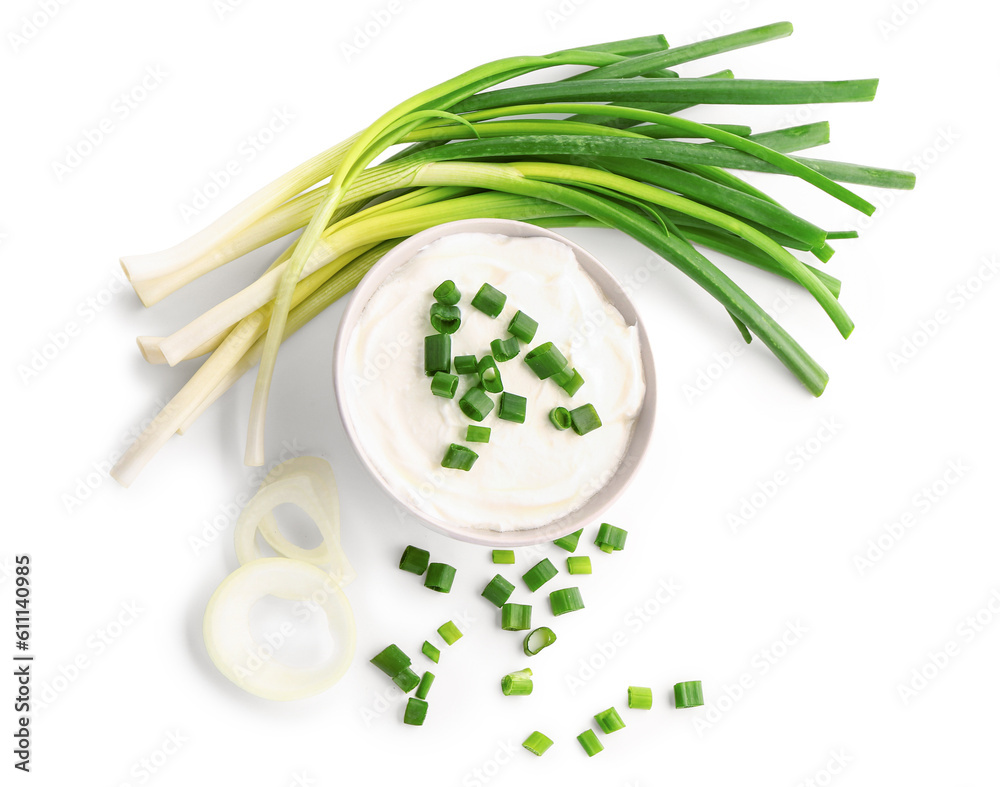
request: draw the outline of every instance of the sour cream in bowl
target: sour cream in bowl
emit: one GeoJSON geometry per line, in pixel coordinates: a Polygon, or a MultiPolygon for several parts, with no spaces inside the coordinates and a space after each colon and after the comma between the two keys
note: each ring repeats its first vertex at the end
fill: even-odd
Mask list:
{"type": "Polygon", "coordinates": [[[554,540],[592,522],[621,494],[634,473],[651,437],[655,403],[655,378],[647,336],[631,301],[611,273],[585,250],[553,232],[517,221],[472,219],[439,226],[408,239],[385,255],[358,285],[342,319],[335,346],[334,383],[338,406],[350,443],[375,479],[395,500],[432,529],[466,541],[493,546],[518,546],[554,540]],[[511,360],[497,363],[505,391],[527,399],[523,424],[500,419],[500,394],[489,394],[495,406],[482,422],[471,421],[458,405],[462,395],[479,382],[475,374],[461,374],[454,399],[433,396],[424,366],[424,337],[435,333],[428,318],[435,288],[447,279],[455,282],[460,293],[461,326],[451,337],[451,357],[489,355],[492,340],[509,338],[508,324],[519,310],[539,323],[534,338],[511,360]],[[541,379],[524,360],[528,350],[550,341],[584,377],[584,385],[572,397],[551,379],[541,379]],[[548,415],[554,407],[575,408],[592,403],[603,425],[583,435],[554,427],[548,415]],[[494,318],[471,305],[481,285],[489,284],[507,296],[501,313],[494,318]],[[451,443],[467,447],[479,455],[471,471],[442,467],[442,459],[451,443]],[[490,427],[489,443],[467,442],[468,425],[490,427]]]}

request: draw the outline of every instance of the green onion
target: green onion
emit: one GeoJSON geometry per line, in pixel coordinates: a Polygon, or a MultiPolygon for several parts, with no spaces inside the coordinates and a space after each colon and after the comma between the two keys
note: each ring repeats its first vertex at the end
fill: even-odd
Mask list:
{"type": "Polygon", "coordinates": [[[404,693],[408,693],[414,689],[419,683],[420,679],[412,669],[406,667],[394,676],[392,680],[404,693]]]}
{"type": "Polygon", "coordinates": [[[468,425],[466,433],[466,442],[486,443],[490,443],[491,432],[491,428],[473,425],[468,425]]]}
{"type": "Polygon", "coordinates": [[[593,405],[589,403],[570,411],[571,423],[573,429],[577,435],[584,435],[602,426],[601,420],[596,410],[593,405]]]}
{"type": "Polygon", "coordinates": [[[472,387],[459,399],[459,407],[466,416],[478,422],[483,421],[487,415],[491,412],[494,406],[493,402],[483,389],[478,387],[472,387]]]}
{"type": "Polygon", "coordinates": [[[421,651],[428,659],[435,663],[439,663],[440,654],[440,650],[429,641],[425,641],[422,646],[421,651]]]}
{"type": "Polygon", "coordinates": [[[505,696],[530,695],[533,689],[532,676],[532,671],[527,668],[504,676],[501,681],[501,686],[502,692],[505,696]]]}
{"type": "Polygon", "coordinates": [[[507,601],[514,590],[514,585],[497,573],[480,594],[497,607],[502,608],[507,601]]]}
{"type": "Polygon", "coordinates": [[[503,311],[507,296],[488,283],[484,283],[472,300],[472,306],[478,309],[494,319],[503,311]]]}
{"type": "Polygon", "coordinates": [[[522,579],[532,593],[539,588],[555,576],[559,572],[548,558],[544,558],[522,575],[522,579]]]}
{"type": "Polygon", "coordinates": [[[495,564],[515,564],[515,553],[511,550],[504,550],[494,549],[492,552],[492,562],[495,564]]]}
{"type": "Polygon", "coordinates": [[[412,660],[394,644],[390,644],[369,661],[391,678],[395,676],[411,665],[412,660]]]}
{"type": "Polygon", "coordinates": [[[704,704],[701,681],[688,681],[675,684],[674,688],[675,704],[676,708],[687,708],[699,706],[704,704]]]}
{"type": "Polygon", "coordinates": [[[652,708],[652,689],[644,687],[628,686],[628,707],[631,709],[642,709],[647,710],[652,708]]]}
{"type": "Polygon", "coordinates": [[[571,418],[569,410],[561,406],[552,409],[549,414],[549,419],[556,429],[561,431],[569,429],[571,425],[571,418]]]}
{"type": "Polygon", "coordinates": [[[531,617],[532,607],[529,605],[524,605],[512,603],[504,603],[501,608],[501,629],[507,631],[514,631],[529,630],[531,627],[531,617]]]}
{"type": "Polygon", "coordinates": [[[575,368],[571,370],[571,374],[568,380],[558,383],[568,395],[572,397],[577,393],[584,383],[584,380],[578,371],[575,368]]]}
{"type": "Polygon", "coordinates": [[[500,397],[498,415],[500,419],[517,423],[524,423],[526,415],[526,398],[504,390],[500,397]]]}
{"type": "Polygon", "coordinates": [[[477,373],[477,360],[475,355],[463,355],[454,357],[454,368],[456,373],[462,375],[477,373]]]}
{"type": "Polygon", "coordinates": [[[485,391],[491,393],[500,393],[503,389],[503,384],[499,370],[493,357],[488,354],[478,361],[477,368],[480,379],[480,384],[485,391]]]}
{"type": "Polygon", "coordinates": [[[453,280],[444,280],[433,292],[433,297],[440,303],[449,306],[453,306],[460,301],[461,294],[453,280]]]}
{"type": "Polygon", "coordinates": [[[460,309],[456,306],[439,303],[433,303],[430,308],[430,322],[434,330],[442,334],[454,334],[459,328],[461,324],[461,314],[460,309]]]}
{"type": "Polygon", "coordinates": [[[536,756],[541,756],[553,745],[553,741],[539,731],[533,731],[522,744],[523,747],[536,756]]]}
{"type": "Polygon", "coordinates": [[[505,339],[496,339],[491,342],[491,351],[493,356],[497,362],[506,362],[516,357],[520,351],[520,347],[518,337],[512,337],[505,339]]]}
{"type": "Polygon", "coordinates": [[[604,750],[604,746],[601,744],[593,730],[588,729],[576,737],[578,741],[588,756],[591,757],[604,750]]]}
{"type": "Polygon", "coordinates": [[[584,608],[582,596],[578,588],[572,587],[554,591],[550,593],[549,597],[552,614],[556,616],[579,610],[584,608]]]}
{"type": "Polygon", "coordinates": [[[457,390],[459,379],[456,375],[440,371],[434,374],[431,383],[431,391],[433,395],[449,399],[453,399],[457,390]]]}
{"type": "Polygon", "coordinates": [[[557,638],[553,631],[547,627],[540,627],[535,629],[525,636],[523,644],[523,650],[526,656],[531,656],[536,655],[542,650],[555,642],[557,638]]]}
{"type": "Polygon", "coordinates": [[[525,356],[525,361],[540,379],[547,379],[566,368],[568,362],[566,358],[552,342],[546,342],[530,350],[525,356]]]}
{"type": "Polygon", "coordinates": [[[451,646],[461,638],[463,634],[458,628],[455,623],[450,620],[437,629],[438,634],[440,635],[447,645],[451,646]]]}
{"type": "Polygon", "coordinates": [[[404,724],[416,726],[421,726],[424,722],[427,714],[428,704],[425,700],[414,697],[408,699],[404,714],[404,724]]]}
{"type": "Polygon", "coordinates": [[[424,584],[427,588],[443,593],[449,593],[453,584],[456,573],[456,569],[448,564],[440,563],[430,563],[427,570],[427,574],[424,584]]]}
{"type": "Polygon", "coordinates": [[[603,551],[609,554],[614,551],[619,551],[624,548],[626,540],[628,534],[626,530],[611,525],[607,523],[602,523],[595,539],[595,544],[603,551]]]}
{"type": "Polygon", "coordinates": [[[437,333],[424,338],[424,362],[425,374],[432,377],[437,372],[449,373],[451,364],[451,337],[447,334],[437,333]]]}
{"type": "Polygon", "coordinates": [[[435,679],[435,675],[429,671],[425,671],[421,678],[416,691],[416,699],[425,700],[435,679]]]}
{"type": "Polygon", "coordinates": [[[592,569],[591,558],[588,556],[570,556],[566,558],[568,574],[592,574],[592,569]]]}
{"type": "Polygon", "coordinates": [[[569,552],[574,552],[578,545],[579,540],[582,534],[583,530],[582,528],[574,532],[553,541],[553,544],[569,552]]]}
{"type": "Polygon", "coordinates": [[[467,447],[458,444],[452,443],[446,451],[441,463],[442,467],[467,471],[471,470],[478,458],[478,454],[467,447]]]}
{"type": "Polygon", "coordinates": [[[409,545],[404,550],[399,562],[399,569],[418,575],[422,575],[427,568],[429,560],[429,551],[409,545]]]}
{"type": "Polygon", "coordinates": [[[602,731],[606,734],[622,729],[626,726],[615,708],[613,707],[598,713],[594,717],[602,731]]]}
{"type": "Polygon", "coordinates": [[[508,331],[515,337],[526,344],[532,342],[538,327],[538,323],[533,319],[522,311],[518,310],[512,319],[508,327],[508,331]]]}

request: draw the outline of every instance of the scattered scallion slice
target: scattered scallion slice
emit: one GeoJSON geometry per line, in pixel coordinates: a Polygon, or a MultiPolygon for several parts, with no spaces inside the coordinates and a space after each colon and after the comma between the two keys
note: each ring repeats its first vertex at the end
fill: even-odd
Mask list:
{"type": "Polygon", "coordinates": [[[581,529],[553,541],[553,544],[569,552],[575,552],[580,538],[584,529],[581,529]]]}
{"type": "Polygon", "coordinates": [[[420,678],[410,667],[406,667],[394,676],[392,680],[404,693],[408,693],[414,689],[420,682],[420,678]]]}
{"type": "Polygon", "coordinates": [[[601,550],[609,554],[614,551],[620,551],[624,548],[628,534],[626,530],[611,525],[607,523],[602,523],[599,528],[595,543],[601,550]]]}
{"type": "Polygon", "coordinates": [[[492,552],[492,562],[495,564],[515,564],[515,553],[511,550],[502,550],[494,549],[492,552]]]}
{"type": "Polygon", "coordinates": [[[391,678],[392,678],[411,665],[411,659],[394,644],[390,644],[369,661],[374,665],[391,678]]]}
{"type": "Polygon", "coordinates": [[[570,411],[572,429],[579,435],[584,435],[602,426],[601,420],[596,410],[593,405],[589,403],[570,411]]]}
{"type": "Polygon", "coordinates": [[[427,568],[429,561],[429,552],[409,544],[404,550],[399,562],[399,569],[418,575],[422,575],[427,568]]]}
{"type": "Polygon", "coordinates": [[[432,377],[437,372],[449,373],[451,366],[451,337],[447,334],[437,333],[424,338],[424,364],[425,374],[432,377]]]}
{"type": "Polygon", "coordinates": [[[459,379],[456,375],[440,371],[434,374],[431,383],[431,391],[433,395],[449,399],[453,399],[457,390],[459,379]]]}
{"type": "Polygon", "coordinates": [[[533,731],[522,744],[523,747],[536,756],[541,756],[553,745],[553,741],[545,735],[538,731],[533,731]]]}
{"type": "Polygon", "coordinates": [[[604,750],[604,746],[601,744],[593,730],[588,729],[576,737],[578,741],[588,756],[591,757],[604,750]]]}
{"type": "Polygon", "coordinates": [[[468,425],[466,433],[466,442],[489,443],[491,435],[491,428],[473,425],[468,425]]]}
{"type": "Polygon", "coordinates": [[[522,579],[525,583],[531,592],[535,591],[558,574],[558,570],[551,562],[548,558],[544,558],[522,575],[522,579]]]}
{"type": "Polygon", "coordinates": [[[424,583],[427,588],[443,593],[449,593],[456,575],[456,569],[448,564],[440,563],[430,563],[427,570],[427,575],[424,583]]]}
{"type": "Polygon", "coordinates": [[[465,446],[453,443],[449,446],[441,463],[442,467],[467,471],[471,470],[478,458],[478,454],[465,446]]]}
{"type": "Polygon", "coordinates": [[[556,429],[561,431],[569,429],[572,425],[570,413],[568,409],[560,406],[552,409],[549,414],[549,419],[556,429]]]}
{"type": "Polygon", "coordinates": [[[479,360],[477,366],[477,371],[479,375],[482,388],[489,393],[500,393],[503,389],[503,384],[501,376],[495,360],[492,356],[488,355],[479,360]]]}
{"type": "Polygon", "coordinates": [[[525,667],[525,669],[505,675],[501,681],[501,686],[502,692],[505,696],[518,695],[527,695],[531,694],[533,688],[532,675],[531,669],[525,667]]]}
{"type": "Polygon", "coordinates": [[[532,342],[538,327],[538,323],[532,318],[522,311],[518,310],[512,319],[508,327],[508,331],[515,337],[526,344],[532,342]]]}
{"type": "Polygon", "coordinates": [[[557,638],[554,632],[549,627],[540,627],[533,630],[526,635],[523,644],[523,650],[526,656],[531,656],[536,655],[542,650],[555,642],[557,638]]]}
{"type": "Polygon", "coordinates": [[[459,407],[466,416],[475,421],[480,422],[493,410],[494,404],[492,400],[482,388],[474,387],[467,390],[459,400],[459,407]]]}
{"type": "Polygon", "coordinates": [[[524,423],[526,415],[526,398],[522,396],[505,391],[500,396],[498,415],[500,419],[517,423],[524,423]]]}
{"type": "Polygon", "coordinates": [[[573,377],[575,370],[574,368],[567,365],[560,371],[553,375],[550,379],[557,385],[561,386],[569,382],[573,377]]]}
{"type": "Polygon", "coordinates": [[[454,365],[455,373],[462,375],[477,373],[477,360],[475,355],[462,355],[454,357],[454,365]]]}
{"type": "Polygon", "coordinates": [[[433,296],[435,300],[442,304],[451,306],[457,304],[461,298],[461,294],[453,280],[444,280],[433,292],[433,296]]]}
{"type": "Polygon", "coordinates": [[[704,704],[702,685],[700,680],[696,681],[689,681],[677,683],[674,687],[675,705],[678,708],[687,708],[700,706],[704,704]]]}
{"type": "Polygon", "coordinates": [[[592,569],[591,558],[588,556],[569,556],[567,559],[567,569],[569,574],[592,574],[592,569]]]}
{"type": "Polygon", "coordinates": [[[438,648],[428,641],[425,641],[421,649],[422,654],[435,663],[439,663],[440,655],[440,649],[438,648]]]}
{"type": "Polygon", "coordinates": [[[492,341],[490,346],[492,354],[496,362],[506,362],[511,360],[519,354],[520,350],[519,340],[515,337],[511,337],[506,339],[496,339],[492,341]]]}
{"type": "Polygon", "coordinates": [[[652,708],[652,689],[645,687],[628,686],[628,707],[631,709],[640,709],[647,710],[652,708]]]}
{"type": "Polygon", "coordinates": [[[507,601],[514,590],[514,585],[507,580],[497,573],[480,594],[497,607],[502,608],[507,601]]]}
{"type": "Polygon", "coordinates": [[[457,306],[440,303],[433,303],[430,308],[430,320],[432,328],[439,333],[444,334],[454,334],[459,328],[461,324],[461,311],[457,306]]]}
{"type": "Polygon", "coordinates": [[[425,700],[412,697],[408,699],[404,714],[404,724],[416,726],[422,726],[425,720],[428,708],[428,704],[425,700]]]}
{"type": "Polygon", "coordinates": [[[547,379],[566,368],[568,361],[558,348],[551,342],[546,342],[530,350],[525,356],[525,361],[540,379],[547,379]]]}
{"type": "Polygon", "coordinates": [[[574,587],[552,591],[549,596],[552,614],[556,616],[579,610],[584,608],[584,603],[579,589],[574,587]]]}
{"type": "Polygon", "coordinates": [[[504,603],[501,608],[501,628],[506,631],[521,631],[531,629],[531,616],[532,608],[530,605],[526,605],[511,603],[504,603]]]}
{"type": "Polygon", "coordinates": [[[426,700],[428,694],[435,679],[435,675],[429,671],[425,671],[421,678],[415,694],[416,698],[420,700],[426,700]]]}
{"type": "Polygon", "coordinates": [[[450,620],[437,629],[438,634],[440,635],[447,645],[451,646],[460,639],[463,635],[454,622],[450,620]]]}
{"type": "Polygon", "coordinates": [[[507,296],[488,283],[484,283],[472,300],[472,306],[478,309],[494,319],[503,311],[507,296]]]}
{"type": "Polygon", "coordinates": [[[598,725],[605,734],[608,734],[622,729],[626,726],[615,708],[611,707],[604,711],[597,713],[594,717],[598,725]]]}
{"type": "Polygon", "coordinates": [[[584,383],[584,380],[578,371],[574,367],[570,380],[559,384],[567,394],[572,397],[577,393],[584,383]]]}

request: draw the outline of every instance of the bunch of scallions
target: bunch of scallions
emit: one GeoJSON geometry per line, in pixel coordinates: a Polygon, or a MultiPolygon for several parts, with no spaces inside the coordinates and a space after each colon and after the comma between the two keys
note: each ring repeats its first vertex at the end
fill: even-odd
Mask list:
{"type": "Polygon", "coordinates": [[[673,48],[657,35],[487,63],[428,89],[394,107],[364,130],[297,166],[179,245],[159,253],[122,258],[124,270],[143,304],[150,306],[209,272],[281,237],[292,236],[286,248],[259,278],[167,337],[138,337],[139,347],[147,361],[172,365],[207,355],[200,367],[122,457],[111,474],[126,486],[173,434],[182,432],[245,373],[258,364],[245,458],[249,465],[263,465],[265,412],[280,343],[352,288],[381,256],[406,237],[447,221],[475,218],[513,218],[545,227],[612,227],[633,237],[697,282],[727,310],[746,341],[756,335],[816,396],[823,392],[829,376],[776,321],[695,247],[709,248],[797,283],[811,294],[845,338],[854,326],[838,299],[841,282],[788,251],[808,252],[824,263],[833,253],[830,240],[857,236],[854,232],[829,232],[805,220],[732,172],[746,170],[795,176],[869,216],[875,207],[842,184],[912,189],[912,173],[788,155],[828,142],[828,124],[817,123],[754,134],[747,126],[697,123],[676,114],[698,104],[799,104],[870,101],[878,80],[818,81],[741,80],[727,70],[697,78],[680,78],[670,67],[790,35],[791,24],[779,23],[673,48]],[[494,89],[503,82],[557,66],[581,66],[586,70],[558,81],[494,89]]]}

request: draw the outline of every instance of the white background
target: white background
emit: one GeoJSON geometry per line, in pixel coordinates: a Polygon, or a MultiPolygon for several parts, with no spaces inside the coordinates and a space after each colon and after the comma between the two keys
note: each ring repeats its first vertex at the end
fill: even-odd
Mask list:
{"type": "MultiPolygon", "coordinates": [[[[10,779],[13,754],[2,755],[3,783],[67,784],[513,784],[554,779],[607,784],[972,784],[995,780],[1000,602],[995,498],[997,285],[982,260],[996,260],[996,5],[984,2],[734,0],[683,4],[620,0],[478,3],[419,0],[349,4],[296,1],[62,2],[9,0],[3,11],[0,224],[4,285],[5,498],[0,654],[13,650],[11,560],[19,552],[33,556],[35,693],[33,772],[10,779]],[[254,276],[271,258],[259,253],[147,310],[119,283],[117,257],[170,246],[293,165],[354,131],[406,96],[486,60],[656,32],[677,43],[784,19],[797,25],[793,38],[681,67],[686,76],[732,67],[740,77],[883,79],[875,103],[807,108],[721,108],[689,116],[750,123],[759,130],[829,117],[834,140],[819,156],[918,170],[918,188],[910,193],[861,192],[884,206],[868,221],[805,186],[768,175],[755,180],[823,226],[861,229],[862,240],[841,243],[827,269],[844,280],[843,300],[858,326],[847,343],[802,292],[734,262],[725,266],[830,370],[829,390],[815,400],[758,344],[727,359],[739,336],[717,304],[668,267],[634,292],[653,339],[660,385],[655,445],[630,490],[606,517],[631,532],[626,552],[594,556],[595,574],[580,580],[588,610],[556,621],[560,642],[535,660],[536,693],[525,699],[499,696],[499,675],[525,665],[517,636],[502,633],[479,591],[493,572],[486,549],[450,541],[401,516],[361,469],[338,422],[330,384],[330,353],[342,304],[330,310],[283,348],[272,399],[267,452],[274,461],[285,447],[329,458],[343,490],[344,545],[360,576],[348,591],[360,627],[356,662],[340,685],[313,700],[281,705],[246,696],[215,672],[200,639],[201,614],[214,587],[235,565],[231,516],[261,478],[241,463],[251,381],[246,378],[187,435],[172,442],[128,491],[105,476],[107,462],[191,373],[189,366],[149,368],[135,351],[135,334],[167,334],[254,276]],[[381,701],[389,682],[366,661],[390,641],[412,653],[448,618],[465,620],[466,637],[442,657],[425,728],[403,727],[399,697],[381,701]],[[423,546],[460,572],[451,595],[432,594],[394,564],[407,542],[423,546]],[[573,739],[598,711],[615,704],[628,724],[589,762],[573,739]],[[186,221],[181,209],[232,158],[242,170],[204,210],[186,221]],[[277,110],[294,117],[252,161],[238,150],[277,110]],[[708,706],[679,712],[669,698],[675,680],[703,679],[708,706]],[[60,179],[55,167],[104,118],[112,131],[60,179]],[[789,479],[734,531],[729,518],[779,471],[789,479]],[[629,683],[654,687],[654,710],[627,712],[624,695],[629,683]],[[539,761],[517,746],[533,728],[547,732],[557,745],[539,761]],[[116,99],[159,70],[146,98],[126,113],[116,99]],[[355,37],[374,11],[388,19],[367,43],[355,37]],[[76,331],[62,349],[47,348],[70,323],[76,331]],[[24,375],[36,352],[51,356],[37,374],[24,375]],[[953,655],[936,671],[930,658],[949,647],[953,655]],[[22,28],[31,18],[45,23],[29,37],[22,28]],[[894,364],[908,340],[920,348],[894,364]],[[885,535],[907,513],[912,525],[885,535]]],[[[590,230],[568,232],[627,281],[651,263],[648,252],[620,235],[590,230]]],[[[15,714],[7,699],[0,714],[3,752],[10,752],[15,714]]],[[[548,618],[544,599],[536,599],[536,626],[548,618]]],[[[581,552],[595,553],[589,528],[581,552]]]]}

